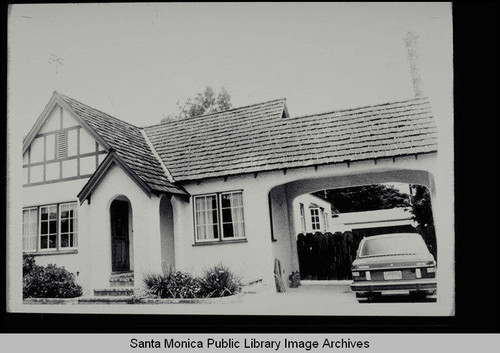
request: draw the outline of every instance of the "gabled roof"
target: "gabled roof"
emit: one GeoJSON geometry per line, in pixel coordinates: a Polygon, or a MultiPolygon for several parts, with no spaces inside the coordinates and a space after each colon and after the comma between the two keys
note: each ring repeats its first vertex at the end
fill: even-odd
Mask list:
{"type": "Polygon", "coordinates": [[[183,181],[265,171],[369,159],[419,154],[437,151],[437,134],[429,103],[426,98],[415,98],[410,100],[298,117],[288,117],[284,112],[286,107],[283,99],[212,114],[165,123],[144,128],[151,142],[176,181],[183,181]]]}
{"type": "MultiPolygon", "coordinates": [[[[188,195],[178,182],[240,174],[354,161],[428,153],[437,151],[437,133],[429,102],[426,98],[418,97],[409,100],[298,117],[289,117],[284,98],[197,117],[163,123],[141,129],[66,96],[56,93],[46,109],[56,100],[62,105],[109,150],[116,154],[114,162],[121,162],[153,192],[188,195]]],[[[29,145],[43,123],[43,113],[24,142],[24,147],[29,145]]]]}
{"type": "Polygon", "coordinates": [[[159,160],[157,160],[141,132],[140,128],[102,112],[89,106],[64,95],[60,94],[59,95],[77,115],[95,131],[110,147],[125,164],[153,191],[173,194],[188,195],[185,190],[169,181],[162,168],[159,160]]]}
{"type": "Polygon", "coordinates": [[[119,166],[149,197],[151,195],[151,191],[148,185],[134,173],[128,165],[119,157],[115,151],[111,150],[92,176],[87,182],[77,196],[82,204],[88,197],[89,199],[91,193],[94,189],[99,183],[102,179],[111,166],[115,164],[119,166]]]}
{"type": "Polygon", "coordinates": [[[118,119],[55,91],[52,97],[41,115],[23,142],[23,154],[45,122],[55,105],[59,104],[73,116],[93,138],[97,140],[109,152],[114,151],[116,160],[122,163],[133,178],[138,178],[148,188],[148,192],[165,193],[183,195],[189,195],[184,189],[170,181],[163,171],[161,163],[154,155],[140,129],[135,126],[118,119]]]}

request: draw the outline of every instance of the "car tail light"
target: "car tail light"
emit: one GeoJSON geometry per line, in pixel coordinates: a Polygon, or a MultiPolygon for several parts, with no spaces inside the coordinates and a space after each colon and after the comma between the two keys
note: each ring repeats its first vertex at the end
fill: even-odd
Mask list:
{"type": "Polygon", "coordinates": [[[366,271],[365,276],[366,276],[366,280],[371,280],[371,276],[370,271],[366,271]]]}
{"type": "Polygon", "coordinates": [[[360,276],[360,272],[356,271],[354,272],[352,272],[352,276],[355,277],[359,277],[360,276]]]}
{"type": "Polygon", "coordinates": [[[434,267],[430,267],[428,268],[427,269],[427,273],[434,273],[436,272],[436,268],[434,267]]]}

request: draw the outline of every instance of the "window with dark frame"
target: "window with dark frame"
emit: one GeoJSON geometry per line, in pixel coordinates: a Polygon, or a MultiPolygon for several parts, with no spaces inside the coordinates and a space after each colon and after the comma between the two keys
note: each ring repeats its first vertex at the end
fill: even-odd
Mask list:
{"type": "Polygon", "coordinates": [[[195,228],[195,243],[212,242],[221,242],[225,240],[236,239],[242,239],[246,238],[244,224],[243,201],[242,191],[227,192],[195,196],[194,195],[195,228]]]}
{"type": "Polygon", "coordinates": [[[300,214],[301,224],[302,230],[301,228],[302,233],[305,233],[306,231],[306,224],[305,213],[304,204],[300,203],[300,214]]]}

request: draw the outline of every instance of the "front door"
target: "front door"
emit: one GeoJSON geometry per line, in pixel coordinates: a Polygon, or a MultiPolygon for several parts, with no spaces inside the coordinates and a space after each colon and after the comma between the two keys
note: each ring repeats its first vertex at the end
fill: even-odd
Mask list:
{"type": "Polygon", "coordinates": [[[111,234],[112,256],[112,271],[117,272],[130,271],[129,250],[129,205],[127,201],[116,200],[112,202],[110,210],[111,214],[111,234]]]}

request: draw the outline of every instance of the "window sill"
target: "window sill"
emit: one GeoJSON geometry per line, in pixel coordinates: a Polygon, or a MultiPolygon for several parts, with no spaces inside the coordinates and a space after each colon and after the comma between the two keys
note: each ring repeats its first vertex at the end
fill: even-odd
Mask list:
{"type": "Polygon", "coordinates": [[[215,245],[229,244],[240,243],[246,243],[248,239],[244,238],[242,239],[237,239],[225,240],[219,241],[221,240],[206,242],[200,242],[192,244],[192,246],[196,246],[215,245]]]}
{"type": "Polygon", "coordinates": [[[73,250],[68,250],[52,251],[48,251],[28,252],[23,252],[23,254],[31,256],[36,256],[55,255],[59,255],[74,254],[78,253],[78,250],[76,249],[71,249],[73,250]]]}

